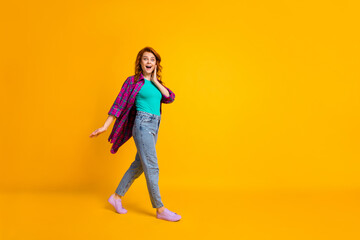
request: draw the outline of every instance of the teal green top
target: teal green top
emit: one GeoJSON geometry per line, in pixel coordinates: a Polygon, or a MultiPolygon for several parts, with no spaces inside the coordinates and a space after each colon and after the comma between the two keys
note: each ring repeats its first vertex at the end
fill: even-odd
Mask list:
{"type": "Polygon", "coordinates": [[[144,79],[144,84],[141,88],[140,90],[137,94],[135,100],[136,110],[138,110],[154,114],[160,116],[160,106],[162,95],[160,91],[151,80],[144,79]]]}

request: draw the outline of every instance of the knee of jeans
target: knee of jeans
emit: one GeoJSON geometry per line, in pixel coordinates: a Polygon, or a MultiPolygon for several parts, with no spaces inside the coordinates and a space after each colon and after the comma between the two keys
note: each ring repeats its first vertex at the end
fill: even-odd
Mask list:
{"type": "Polygon", "coordinates": [[[135,161],[131,164],[131,168],[134,169],[138,169],[142,168],[141,163],[140,161],[135,161]]]}
{"type": "Polygon", "coordinates": [[[137,173],[136,173],[134,177],[137,178],[143,173],[142,168],[141,170],[139,169],[137,173]]]}

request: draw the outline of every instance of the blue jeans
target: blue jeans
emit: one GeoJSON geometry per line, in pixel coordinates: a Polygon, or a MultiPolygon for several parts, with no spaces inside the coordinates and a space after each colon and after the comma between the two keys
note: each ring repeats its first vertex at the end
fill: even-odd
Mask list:
{"type": "Polygon", "coordinates": [[[132,130],[132,134],[136,145],[137,151],[135,159],[121,180],[115,192],[120,196],[124,196],[135,179],[139,177],[144,171],[151,202],[153,208],[159,208],[164,206],[161,200],[158,183],[159,175],[159,170],[156,151],[155,147],[157,140],[161,116],[142,111],[137,111],[133,128],[132,130]]]}

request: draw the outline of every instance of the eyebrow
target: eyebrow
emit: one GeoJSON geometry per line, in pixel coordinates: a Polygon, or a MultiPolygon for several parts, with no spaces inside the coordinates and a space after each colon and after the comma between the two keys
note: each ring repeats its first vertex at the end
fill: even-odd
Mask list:
{"type": "MultiPolygon", "coordinates": [[[[144,56],[144,58],[146,57],[148,56],[144,56]]],[[[156,57],[152,57],[150,58],[154,58],[156,57]]]]}

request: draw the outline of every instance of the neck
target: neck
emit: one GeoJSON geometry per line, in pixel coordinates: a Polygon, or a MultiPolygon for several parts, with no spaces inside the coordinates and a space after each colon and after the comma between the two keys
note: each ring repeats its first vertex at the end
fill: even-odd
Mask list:
{"type": "Polygon", "coordinates": [[[151,76],[151,72],[150,74],[146,74],[142,73],[145,79],[146,79],[150,80],[151,76]]]}

